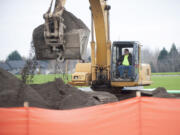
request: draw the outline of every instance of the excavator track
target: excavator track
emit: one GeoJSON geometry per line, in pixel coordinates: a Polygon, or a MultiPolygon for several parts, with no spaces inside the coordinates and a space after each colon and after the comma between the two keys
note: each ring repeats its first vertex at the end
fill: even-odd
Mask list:
{"type": "Polygon", "coordinates": [[[153,97],[170,98],[178,98],[180,97],[175,94],[169,94],[165,88],[161,87],[159,87],[152,91],[142,90],[141,89],[139,90],[135,88],[134,90],[130,89],[129,90],[127,89],[124,90],[123,88],[109,87],[104,88],[106,87],[102,88],[104,89],[93,89],[92,94],[93,96],[94,94],[96,99],[97,98],[100,102],[102,99],[102,103],[114,102],[124,100],[135,97],[140,96],[153,97]]]}
{"type": "Polygon", "coordinates": [[[118,98],[114,95],[108,92],[100,91],[91,91],[93,92],[88,92],[91,97],[95,99],[101,104],[103,104],[113,102],[117,102],[118,100],[118,98]]]}

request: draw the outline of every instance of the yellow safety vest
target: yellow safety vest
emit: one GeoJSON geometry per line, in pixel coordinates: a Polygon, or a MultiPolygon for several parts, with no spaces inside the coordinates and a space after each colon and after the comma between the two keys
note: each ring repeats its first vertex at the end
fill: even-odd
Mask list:
{"type": "Polygon", "coordinates": [[[130,55],[126,55],[125,54],[124,59],[122,63],[122,65],[127,66],[131,65],[129,63],[128,56],[130,55]]]}

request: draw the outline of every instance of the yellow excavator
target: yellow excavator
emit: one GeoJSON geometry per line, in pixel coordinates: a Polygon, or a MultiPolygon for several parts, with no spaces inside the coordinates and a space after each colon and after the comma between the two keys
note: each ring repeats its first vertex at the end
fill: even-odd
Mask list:
{"type": "MultiPolygon", "coordinates": [[[[89,0],[92,19],[91,20],[91,63],[78,63],[76,66],[75,71],[72,75],[72,81],[69,83],[76,86],[91,86],[95,90],[105,88],[115,88],[122,89],[123,87],[144,86],[151,84],[151,69],[149,64],[141,64],[141,45],[139,42],[131,41],[115,41],[111,44],[110,35],[110,22],[109,15],[111,7],[107,4],[107,0],[89,0]],[[132,79],[127,79],[127,72],[125,69],[123,79],[119,78],[118,63],[119,58],[122,56],[125,49],[128,49],[132,55],[132,79]]],[[[89,35],[89,31],[86,26],[80,32],[78,27],[78,31],[72,32],[69,34],[65,33],[67,27],[70,27],[64,23],[67,20],[62,16],[65,11],[64,7],[66,0],[56,0],[54,13],[47,12],[44,16],[45,20],[44,29],[44,37],[45,41],[43,47],[35,43],[36,55],[38,59],[61,59],[59,60],[82,58],[82,46],[86,46],[89,35]],[[76,54],[73,49],[76,45],[76,54]],[[67,56],[73,54],[73,56],[67,56]],[[69,36],[67,39],[67,35],[69,36]]],[[[51,4],[52,7],[52,1],[51,4]]]]}

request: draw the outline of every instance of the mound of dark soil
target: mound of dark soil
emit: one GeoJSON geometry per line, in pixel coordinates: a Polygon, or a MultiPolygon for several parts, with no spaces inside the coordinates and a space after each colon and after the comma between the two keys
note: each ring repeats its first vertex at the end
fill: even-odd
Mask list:
{"type": "Polygon", "coordinates": [[[159,97],[168,98],[172,98],[176,96],[173,95],[168,93],[166,89],[162,87],[159,87],[155,89],[152,94],[153,97],[159,97]]]}
{"type": "Polygon", "coordinates": [[[18,107],[23,106],[24,102],[29,102],[29,105],[32,106],[38,107],[49,108],[48,103],[33,89],[29,86],[25,85],[23,82],[18,79],[13,75],[8,72],[1,69],[0,70],[0,107],[18,107]]]}
{"type": "Polygon", "coordinates": [[[63,84],[65,83],[60,79],[57,79],[53,82],[51,82],[43,84],[31,85],[31,87],[35,89],[46,101],[50,105],[52,109],[69,109],[78,108],[82,107],[96,105],[101,103],[98,101],[89,94],[78,89],[67,84],[63,84]]]}
{"type": "MultiPolygon", "coordinates": [[[[30,86],[25,84],[20,80],[13,75],[8,72],[1,69],[0,70],[0,107],[22,107],[24,104],[24,102],[28,102],[30,106],[34,107],[38,107],[52,109],[58,109],[58,110],[79,108],[101,104],[123,100],[137,96],[136,95],[136,91],[129,90],[112,92],[114,94],[110,94],[109,91],[107,92],[98,91],[94,92],[88,92],[82,91],[70,85],[64,83],[61,79],[57,79],[53,82],[48,82],[50,83],[32,85],[30,86]]],[[[177,95],[168,94],[165,88],[160,87],[155,90],[150,92],[145,91],[141,91],[142,95],[143,96],[147,96],[171,98],[178,98],[179,96],[180,95],[175,96],[177,95]]]]}
{"type": "Polygon", "coordinates": [[[76,88],[64,83],[61,79],[57,79],[53,82],[51,82],[43,84],[32,85],[30,86],[25,84],[20,80],[13,75],[8,72],[1,69],[0,70],[0,107],[22,107],[24,104],[24,102],[28,102],[30,107],[37,107],[53,109],[69,109],[78,108],[96,105],[110,102],[117,101],[116,97],[113,95],[109,93],[103,92],[84,92],[76,88]],[[103,99],[109,99],[107,100],[103,101],[105,100],[103,99]]]}

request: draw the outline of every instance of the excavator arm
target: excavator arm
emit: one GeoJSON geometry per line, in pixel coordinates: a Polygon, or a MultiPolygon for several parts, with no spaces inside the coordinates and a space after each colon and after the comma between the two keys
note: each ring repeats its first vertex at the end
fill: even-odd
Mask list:
{"type": "Polygon", "coordinates": [[[110,34],[109,22],[109,13],[110,7],[111,6],[107,5],[106,0],[89,0],[91,8],[92,14],[92,26],[91,30],[92,32],[91,51],[92,69],[92,81],[95,83],[104,83],[110,79],[110,68],[111,50],[110,34]],[[93,29],[95,29],[96,41],[96,43],[95,43],[93,35],[93,29]]]}
{"type": "MultiPolygon", "coordinates": [[[[73,14],[68,14],[64,7],[66,0],[58,0],[54,1],[52,0],[48,11],[44,15],[45,23],[40,30],[44,32],[43,37],[38,39],[39,35],[43,36],[38,33],[40,27],[36,28],[33,35],[34,44],[36,52],[37,59],[41,60],[42,59],[57,59],[61,61],[65,59],[82,59],[82,55],[85,54],[86,56],[86,47],[88,42],[89,32],[88,28],[77,18],[72,15],[73,14]],[[52,9],[54,4],[54,10],[52,9]],[[52,3],[55,2],[55,4],[52,3]]],[[[110,72],[111,46],[109,30],[109,14],[110,6],[108,6],[106,0],[89,0],[92,18],[92,22],[91,33],[92,37],[91,46],[91,78],[93,83],[103,83],[110,80],[110,72]],[[93,38],[96,37],[96,41],[95,38],[93,38]]]]}
{"type": "Polygon", "coordinates": [[[109,84],[110,80],[110,76],[111,46],[110,36],[109,19],[109,14],[110,6],[108,5],[107,4],[106,0],[89,0],[91,13],[92,17],[91,30],[91,39],[92,37],[91,44],[91,64],[87,63],[80,63],[76,65],[76,71],[72,76],[72,82],[69,82],[73,85],[85,85],[98,86],[104,84],[109,84]]]}
{"type": "Polygon", "coordinates": [[[64,42],[64,30],[66,26],[64,24],[64,18],[63,20],[62,16],[64,9],[65,0],[55,0],[57,1],[52,0],[50,6],[48,10],[44,15],[45,23],[44,33],[45,43],[51,47],[52,51],[56,52],[57,53],[57,57],[59,60],[63,60],[64,42]],[[51,8],[53,8],[53,4],[55,1],[54,10],[51,8]],[[54,25],[51,25],[52,24],[54,25]]]}

